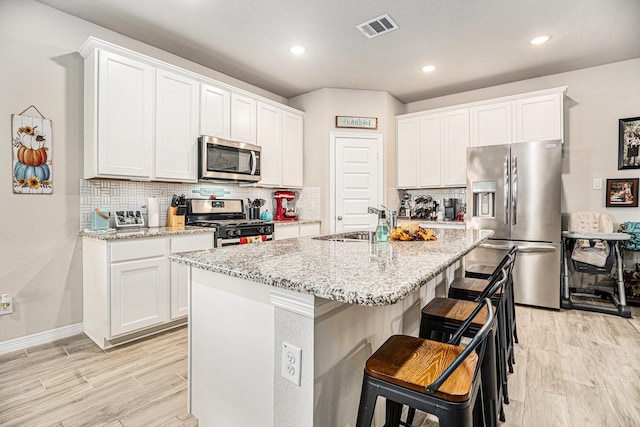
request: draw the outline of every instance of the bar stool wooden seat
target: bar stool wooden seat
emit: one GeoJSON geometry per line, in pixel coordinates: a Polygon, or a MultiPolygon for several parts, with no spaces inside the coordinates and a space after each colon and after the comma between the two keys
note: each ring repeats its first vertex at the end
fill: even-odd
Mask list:
{"type": "Polygon", "coordinates": [[[455,332],[449,344],[403,335],[392,336],[367,360],[364,372],[363,385],[356,426],[361,427],[370,426],[373,418],[377,396],[386,398],[386,426],[399,426],[402,404],[437,416],[441,427],[482,425],[486,421],[492,426],[491,420],[483,420],[482,395],[482,383],[487,364],[494,364],[495,360],[486,358],[486,343],[494,340],[495,322],[494,310],[488,297],[477,307],[455,332]],[[468,345],[464,348],[451,344],[459,341],[483,307],[487,311],[486,320],[468,345]]]}

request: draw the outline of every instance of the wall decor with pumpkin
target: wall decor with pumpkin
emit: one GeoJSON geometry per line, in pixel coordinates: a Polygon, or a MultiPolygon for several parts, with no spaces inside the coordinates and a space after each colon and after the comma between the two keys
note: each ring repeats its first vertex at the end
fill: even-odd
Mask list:
{"type": "Polygon", "coordinates": [[[52,121],[43,117],[34,117],[22,115],[26,110],[21,113],[12,115],[13,176],[13,192],[21,194],[52,194],[52,152],[51,148],[52,130],[52,121]]]}

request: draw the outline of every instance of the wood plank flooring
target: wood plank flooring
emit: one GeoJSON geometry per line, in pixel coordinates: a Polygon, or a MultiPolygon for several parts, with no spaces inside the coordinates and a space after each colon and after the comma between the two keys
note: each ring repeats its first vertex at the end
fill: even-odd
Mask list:
{"type": "Polygon", "coordinates": [[[197,419],[187,414],[187,328],[183,327],[150,338],[104,351],[100,349],[84,335],[78,335],[51,343],[0,356],[0,426],[55,426],[60,427],[83,426],[107,426],[111,427],[142,426],[146,427],[159,426],[198,426],[197,419]]]}
{"type": "MultiPolygon", "coordinates": [[[[187,386],[187,329],[185,327],[103,352],[82,334],[76,336],[0,356],[0,426],[106,426],[111,427],[134,426],[151,427],[198,426],[197,419],[186,412],[187,386]]],[[[632,307],[633,319],[625,319],[610,315],[574,310],[553,311],[517,306],[517,318],[520,343],[516,345],[516,370],[509,378],[511,404],[505,406],[507,420],[502,427],[521,426],[531,427],[546,426],[640,426],[640,308],[632,307]]],[[[426,427],[437,426],[437,418],[418,413],[414,425],[426,427]]]]}

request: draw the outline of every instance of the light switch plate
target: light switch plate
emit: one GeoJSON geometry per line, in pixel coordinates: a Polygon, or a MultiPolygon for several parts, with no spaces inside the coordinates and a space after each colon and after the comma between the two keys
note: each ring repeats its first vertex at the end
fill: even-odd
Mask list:
{"type": "Polygon", "coordinates": [[[593,181],[593,188],[594,190],[598,190],[602,189],[602,178],[594,178],[593,181]]]}

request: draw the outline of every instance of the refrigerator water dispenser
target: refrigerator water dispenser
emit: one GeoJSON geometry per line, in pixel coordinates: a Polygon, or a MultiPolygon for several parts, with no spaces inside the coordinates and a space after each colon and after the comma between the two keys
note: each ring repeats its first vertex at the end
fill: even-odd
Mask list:
{"type": "Polygon", "coordinates": [[[473,205],[473,217],[495,217],[495,203],[496,181],[472,181],[473,205]]]}

